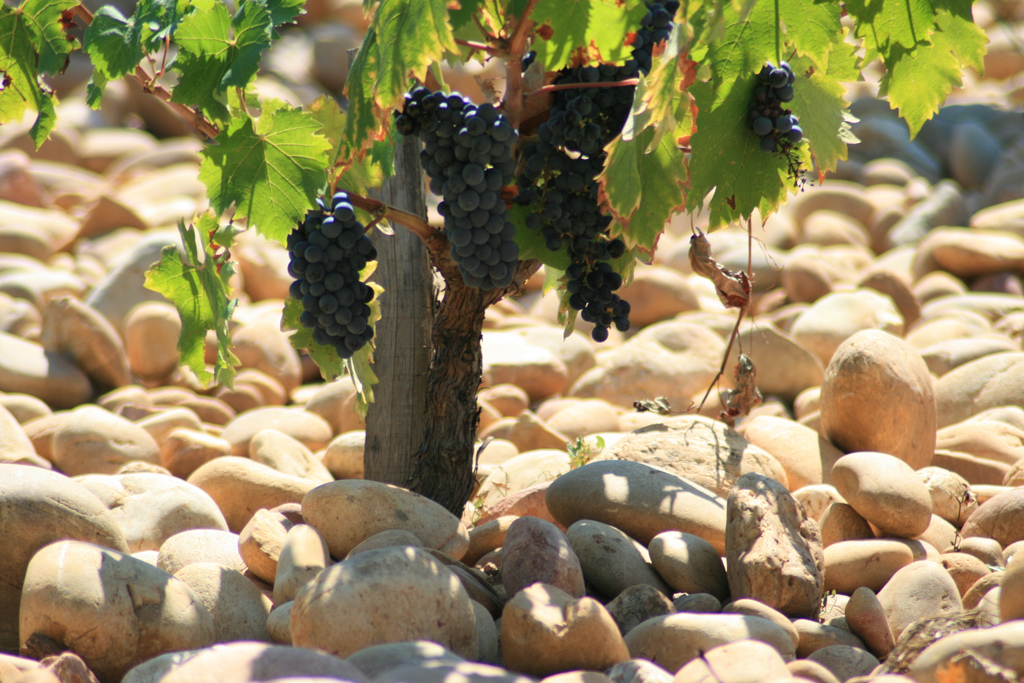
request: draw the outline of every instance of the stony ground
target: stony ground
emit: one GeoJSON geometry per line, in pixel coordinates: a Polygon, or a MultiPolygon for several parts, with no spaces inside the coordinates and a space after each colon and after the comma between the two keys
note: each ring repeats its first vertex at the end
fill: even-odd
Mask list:
{"type": "MultiPolygon", "coordinates": [[[[233,388],[202,389],[178,364],[175,308],[142,286],[144,272],[177,237],[173,224],[205,208],[205,188],[197,181],[198,145],[175,118],[129,87],[114,90],[101,113],[86,110],[69,70],[57,133],[38,153],[31,150],[24,126],[0,130],[0,489],[0,682],[352,681],[790,681],[1012,681],[1024,676],[1024,562],[1013,559],[1024,545],[1024,137],[1022,24],[997,21],[987,4],[975,12],[992,37],[985,79],[975,76],[914,142],[867,83],[852,86],[858,144],[831,180],[803,191],[753,235],[737,225],[709,235],[715,259],[736,271],[752,263],[756,301],[736,343],[752,362],[764,401],[731,427],[719,418],[734,382],[735,348],[716,392],[697,410],[722,361],[737,313],[723,309],[711,283],[690,271],[689,238],[707,217],[681,217],[663,238],[654,265],[640,268],[624,295],[632,304],[634,328],[598,347],[584,325],[564,342],[555,320],[557,300],[540,294],[541,273],[518,298],[489,310],[484,340],[485,376],[480,395],[480,486],[461,520],[421,496],[362,479],[364,433],[349,380],[326,384],[279,330],[287,254],[251,233],[240,237],[234,341],[242,367],[233,388]],[[663,397],[668,411],[636,411],[633,402],[663,397]]],[[[316,6],[307,32],[288,37],[263,87],[299,101],[342,85],[331,63],[359,38],[357,2],[316,6]]],[[[467,74],[451,74],[465,93],[477,87],[467,74]]]]}

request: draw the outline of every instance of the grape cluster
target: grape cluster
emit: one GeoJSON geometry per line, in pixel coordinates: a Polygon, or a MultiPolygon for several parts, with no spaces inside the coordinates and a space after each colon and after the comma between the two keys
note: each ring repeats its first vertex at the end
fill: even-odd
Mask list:
{"type": "Polygon", "coordinates": [[[468,286],[488,289],[505,287],[511,283],[518,260],[518,245],[514,242],[515,226],[509,221],[507,207],[500,195],[501,187],[512,182],[515,168],[514,152],[519,136],[503,114],[490,104],[475,105],[456,93],[431,92],[426,87],[417,87],[406,95],[403,111],[396,114],[396,129],[404,135],[418,134],[424,145],[420,156],[421,164],[430,178],[430,191],[443,198],[437,209],[444,219],[445,232],[451,245],[451,254],[468,286]]]}
{"type": "Polygon", "coordinates": [[[299,323],[313,331],[313,340],[320,345],[333,346],[341,357],[348,358],[373,338],[373,328],[369,325],[370,309],[368,305],[374,295],[372,288],[360,281],[360,273],[368,262],[377,259],[376,249],[365,234],[365,228],[357,219],[346,193],[340,191],[332,197],[330,209],[318,198],[318,208],[308,211],[302,223],[287,236],[287,246],[290,257],[288,272],[294,279],[290,287],[290,295],[301,302],[303,309],[299,323]]]}
{"type": "Polygon", "coordinates": [[[763,151],[770,152],[780,151],[786,153],[803,139],[803,132],[797,117],[783,105],[793,100],[795,75],[788,63],[782,61],[779,68],[768,62],[758,74],[759,82],[754,91],[754,97],[751,103],[749,115],[751,130],[760,137],[760,146],[763,151]]]}
{"type": "Polygon", "coordinates": [[[623,255],[626,246],[620,239],[611,239],[608,229],[612,219],[601,212],[596,179],[603,167],[606,155],[603,148],[619,134],[630,112],[635,88],[631,86],[611,86],[603,85],[636,77],[650,69],[654,45],[668,38],[672,27],[672,17],[679,5],[678,0],[655,0],[647,4],[648,11],[634,39],[632,58],[622,65],[603,64],[563,70],[555,79],[554,84],[594,84],[588,87],[555,90],[548,119],[538,129],[538,141],[525,148],[517,182],[519,203],[539,207],[525,219],[527,227],[541,234],[549,250],[558,251],[565,245],[570,261],[566,274],[570,308],[580,311],[582,319],[595,325],[591,335],[597,341],[604,341],[612,324],[621,331],[628,329],[630,305],[615,293],[623,281],[608,262],[623,255]]]}

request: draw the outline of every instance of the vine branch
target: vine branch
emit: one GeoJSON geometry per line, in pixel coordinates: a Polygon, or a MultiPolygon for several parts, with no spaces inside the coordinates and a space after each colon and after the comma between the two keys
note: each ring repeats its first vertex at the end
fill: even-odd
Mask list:
{"type": "MultiPolygon", "coordinates": [[[[146,93],[154,96],[163,101],[181,117],[198,131],[212,140],[220,133],[219,128],[194,109],[171,100],[172,95],[167,89],[160,85],[140,66],[136,66],[133,76],[146,93]]],[[[93,22],[93,14],[84,6],[80,4],[72,8],[74,15],[80,19],[86,28],[93,22]]]]}

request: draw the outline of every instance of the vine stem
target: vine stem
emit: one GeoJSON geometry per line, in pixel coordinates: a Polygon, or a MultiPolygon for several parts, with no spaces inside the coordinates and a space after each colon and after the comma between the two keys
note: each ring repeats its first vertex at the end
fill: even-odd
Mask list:
{"type": "Polygon", "coordinates": [[[442,236],[440,232],[428,224],[424,219],[419,216],[391,206],[382,201],[362,196],[348,191],[350,203],[355,206],[371,214],[377,220],[384,218],[398,223],[412,232],[424,242],[429,245],[432,241],[442,236]]]}
{"type": "MultiPolygon", "coordinates": [[[[171,101],[171,93],[162,86],[156,83],[152,77],[140,66],[136,66],[133,76],[145,92],[155,96],[163,101],[198,131],[212,140],[218,136],[220,131],[217,126],[208,120],[199,112],[182,104],[171,101]]],[[[79,18],[86,28],[93,22],[93,14],[84,6],[80,4],[72,8],[74,15],[79,18]]]]}
{"type": "Polygon", "coordinates": [[[506,91],[503,104],[503,109],[511,125],[515,129],[519,128],[524,101],[522,93],[522,60],[530,30],[535,23],[528,18],[539,0],[529,0],[522,15],[517,21],[508,42],[508,48],[506,62],[506,91]]]}

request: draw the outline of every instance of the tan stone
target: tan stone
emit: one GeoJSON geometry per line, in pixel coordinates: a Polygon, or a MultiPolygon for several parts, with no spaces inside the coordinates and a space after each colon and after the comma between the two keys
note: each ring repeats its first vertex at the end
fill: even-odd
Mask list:
{"type": "Polygon", "coordinates": [[[343,557],[360,542],[378,532],[393,529],[403,529],[414,533],[426,546],[438,549],[457,559],[465,553],[469,542],[468,533],[460,520],[434,501],[406,489],[378,482],[359,480],[340,480],[312,488],[302,500],[302,513],[305,520],[323,536],[333,556],[343,557]]]}
{"type": "Polygon", "coordinates": [[[294,645],[325,650],[343,658],[373,644],[423,639],[432,640],[467,658],[476,658],[478,649],[476,622],[471,601],[458,579],[440,563],[424,551],[407,546],[370,551],[331,566],[307,584],[297,595],[292,608],[291,631],[294,645]]]}
{"type": "Polygon", "coordinates": [[[533,583],[541,583],[555,588],[575,598],[583,597],[585,593],[584,576],[580,562],[566,535],[553,524],[533,517],[521,517],[511,524],[505,538],[501,553],[502,565],[501,580],[507,596],[512,596],[533,583]]]}
{"type": "Polygon", "coordinates": [[[776,480],[784,486],[788,484],[785,470],[773,456],[749,442],[724,423],[698,416],[673,417],[639,429],[619,440],[602,454],[603,458],[636,461],[664,469],[715,492],[719,496],[727,496],[737,480],[746,473],[755,472],[776,480]]]}
{"type": "Polygon", "coordinates": [[[480,439],[498,438],[510,441],[522,452],[540,449],[558,449],[565,448],[565,444],[570,440],[568,436],[560,433],[550,427],[543,422],[531,411],[527,410],[512,418],[503,418],[493,424],[487,429],[480,432],[480,439]]]}
{"type": "Polygon", "coordinates": [[[298,440],[275,429],[267,429],[256,433],[249,444],[249,456],[253,461],[265,464],[282,473],[308,479],[319,484],[334,481],[334,478],[321,461],[314,456],[311,450],[298,440]]]}
{"type": "Polygon", "coordinates": [[[301,523],[301,515],[298,522],[293,521],[280,511],[275,510],[259,509],[252,517],[240,533],[238,539],[238,551],[244,562],[251,572],[263,581],[272,584],[276,575],[276,569],[282,547],[288,531],[294,523],[301,523]]]}
{"type": "Polygon", "coordinates": [[[69,475],[96,473],[103,474],[114,474],[124,463],[139,460],[155,464],[160,462],[159,448],[153,438],[145,430],[125,419],[93,405],[85,405],[59,416],[52,438],[52,460],[56,466],[69,475]]]}
{"type": "Polygon", "coordinates": [[[354,430],[336,436],[327,446],[323,453],[322,462],[334,479],[361,479],[364,475],[364,453],[366,432],[362,430],[354,430]]]}
{"type": "Polygon", "coordinates": [[[911,538],[924,532],[930,522],[931,510],[931,497],[928,490],[908,465],[901,460],[884,453],[860,452],[849,454],[840,459],[833,468],[833,481],[838,491],[859,514],[887,534],[911,538]]]}
{"type": "Polygon", "coordinates": [[[220,437],[232,444],[232,452],[236,455],[248,455],[250,442],[257,433],[265,429],[275,429],[294,438],[302,443],[311,451],[317,451],[325,447],[333,437],[330,425],[317,414],[297,408],[291,408],[270,406],[251,410],[238,416],[226,425],[220,437]]]}
{"type": "Polygon", "coordinates": [[[963,526],[962,533],[965,538],[977,536],[988,537],[997,541],[1005,548],[1013,543],[1024,540],[1024,488],[1014,488],[1001,493],[982,504],[967,520],[963,526]]]}
{"type": "Polygon", "coordinates": [[[629,659],[630,653],[612,618],[601,604],[592,598],[576,599],[557,588],[541,584],[533,584],[515,595],[506,605],[501,618],[501,636],[502,652],[505,664],[510,669],[537,676],[578,669],[602,670],[629,659]]]}
{"type": "Polygon", "coordinates": [[[893,633],[897,640],[909,625],[920,619],[957,614],[963,610],[961,598],[955,582],[940,564],[933,562],[914,562],[898,570],[877,594],[893,633]]]}
{"type": "Polygon", "coordinates": [[[192,563],[177,571],[174,576],[188,585],[209,612],[213,620],[215,642],[248,641],[269,641],[270,637],[266,626],[271,609],[271,602],[253,583],[239,572],[219,564],[198,562],[192,563]]]}
{"type": "Polygon", "coordinates": [[[896,540],[884,539],[844,541],[835,543],[824,549],[825,575],[825,591],[833,590],[848,595],[858,588],[863,586],[875,591],[880,590],[899,569],[915,561],[914,554],[910,547],[896,540]]]}
{"type": "Polygon", "coordinates": [[[868,522],[852,507],[845,503],[832,503],[826,510],[819,521],[820,532],[823,546],[826,547],[838,542],[874,538],[874,534],[868,522]]]}
{"type": "Polygon", "coordinates": [[[882,332],[868,330],[854,335],[840,346],[828,368],[822,388],[821,427],[828,440],[842,451],[877,451],[894,455],[915,470],[929,465],[935,450],[936,417],[935,396],[927,369],[916,351],[900,339],[882,332]]]}
{"type": "Polygon", "coordinates": [[[676,475],[645,464],[628,461],[595,461],[571,471],[555,480],[547,489],[546,504],[553,516],[566,526],[580,519],[591,519],[615,526],[643,544],[663,531],[676,530],[694,534],[706,540],[721,554],[725,550],[726,502],[710,491],[676,475]]]}
{"type": "Polygon", "coordinates": [[[224,440],[201,431],[178,428],[173,430],[161,444],[160,464],[176,476],[187,479],[196,469],[210,461],[230,454],[231,445],[224,440]]]}
{"type": "Polygon", "coordinates": [[[300,589],[333,562],[326,544],[320,534],[312,527],[306,524],[296,524],[289,529],[279,555],[274,582],[273,604],[280,605],[294,600],[300,589]]]}
{"type": "Polygon", "coordinates": [[[861,639],[847,630],[809,619],[794,619],[792,623],[798,634],[799,641],[797,647],[796,655],[800,658],[805,658],[817,651],[831,646],[840,645],[865,649],[864,644],[861,639]]]}
{"type": "Polygon", "coordinates": [[[231,531],[240,532],[256,511],[262,508],[272,508],[285,503],[300,503],[304,496],[316,486],[315,482],[280,473],[268,466],[235,456],[224,456],[210,461],[200,467],[190,475],[188,482],[204,490],[220,507],[231,531]]]}
{"type": "Polygon", "coordinates": [[[47,546],[35,555],[26,572],[20,621],[20,639],[23,653],[28,643],[48,638],[80,655],[102,681],[118,680],[134,665],[168,651],[195,649],[212,644],[215,636],[214,625],[210,613],[187,584],[146,563],[121,553],[78,541],[64,541],[47,546]],[[65,566],[77,569],[73,574],[62,571],[65,566]]]}
{"type": "Polygon", "coordinates": [[[128,385],[131,381],[125,349],[116,330],[102,315],[85,304],[69,296],[62,296],[49,301],[43,311],[41,334],[41,342],[47,351],[66,355],[93,380],[99,389],[113,388],[128,385]]]}
{"type": "Polygon", "coordinates": [[[677,613],[648,620],[631,630],[625,638],[631,657],[648,659],[657,663],[671,673],[677,672],[689,662],[716,646],[752,639],[766,643],[775,649],[785,660],[792,659],[796,653],[793,642],[786,630],[764,618],[739,614],[711,614],[677,613]]]}
{"type": "Polygon", "coordinates": [[[826,477],[830,478],[832,466],[844,454],[816,431],[789,420],[763,415],[743,424],[742,436],[775,457],[785,470],[788,484],[791,491],[811,485],[821,484],[826,477]]]}
{"type": "Polygon", "coordinates": [[[167,377],[176,368],[179,358],[177,344],[181,329],[181,321],[176,308],[167,302],[153,301],[139,304],[129,312],[124,322],[125,338],[125,346],[129,365],[134,372],[145,379],[159,379],[167,377]]]}
{"type": "Polygon", "coordinates": [[[778,682],[792,680],[792,676],[783,657],[770,645],[754,640],[743,640],[736,642],[728,643],[714,647],[699,658],[692,660],[676,673],[673,683],[708,683],[712,681],[723,683],[744,683],[749,681],[778,682]]]}
{"type": "Polygon", "coordinates": [[[660,576],[676,591],[686,593],[707,593],[720,600],[725,600],[729,594],[728,578],[721,558],[718,552],[709,542],[698,536],[680,531],[670,530],[658,534],[650,540],[648,548],[652,564],[660,576]]]}

